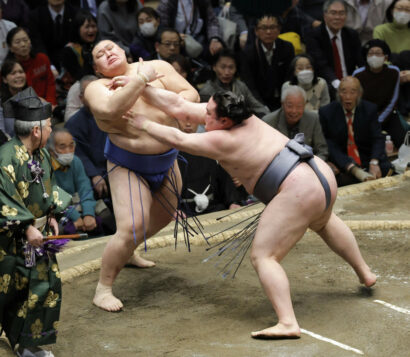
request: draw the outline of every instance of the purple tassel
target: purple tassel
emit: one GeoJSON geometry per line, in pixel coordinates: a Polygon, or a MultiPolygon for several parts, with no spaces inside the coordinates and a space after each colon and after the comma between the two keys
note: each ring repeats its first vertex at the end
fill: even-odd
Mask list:
{"type": "Polygon", "coordinates": [[[47,252],[55,254],[62,251],[67,243],[70,242],[70,239],[54,239],[56,240],[51,240],[44,243],[43,247],[41,249],[43,255],[46,251],[47,252]]]}

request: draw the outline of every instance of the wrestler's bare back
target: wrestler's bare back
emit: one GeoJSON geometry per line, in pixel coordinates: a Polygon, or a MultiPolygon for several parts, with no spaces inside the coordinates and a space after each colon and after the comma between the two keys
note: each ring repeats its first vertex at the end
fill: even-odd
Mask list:
{"type": "MultiPolygon", "coordinates": [[[[222,167],[233,177],[238,178],[249,193],[253,193],[254,186],[266,168],[273,159],[284,147],[289,140],[288,138],[255,116],[253,116],[238,125],[236,125],[227,131],[226,149],[222,148],[217,158],[222,167]]],[[[301,164],[288,177],[283,184],[295,180],[298,176],[311,175],[314,180],[316,175],[310,167],[306,164],[301,164]]],[[[325,176],[331,183],[335,180],[328,165],[319,158],[315,156],[315,161],[325,176]]],[[[317,180],[316,184],[320,184],[317,180]]],[[[308,181],[305,185],[309,185],[308,181]]]]}
{"type": "MultiPolygon", "coordinates": [[[[154,154],[163,153],[170,150],[171,147],[158,141],[145,133],[132,127],[125,121],[121,119],[121,114],[119,117],[108,120],[102,120],[95,114],[95,119],[98,126],[103,131],[108,133],[110,140],[116,145],[124,149],[135,153],[144,154],[154,154]]],[[[124,113],[130,109],[136,112],[144,115],[151,120],[167,126],[178,127],[177,121],[158,109],[147,103],[141,95],[131,108],[124,108],[124,113]]],[[[159,61],[150,61],[149,63],[153,66],[158,73],[165,76],[150,83],[151,86],[166,89],[166,77],[169,69],[159,61]]],[[[115,89],[111,89],[111,79],[107,78],[103,78],[96,81],[94,85],[98,86],[103,89],[107,98],[112,95],[115,91],[120,91],[124,89],[121,86],[115,89]]],[[[138,72],[139,63],[133,63],[128,65],[128,69],[124,76],[131,76],[138,72]]]]}

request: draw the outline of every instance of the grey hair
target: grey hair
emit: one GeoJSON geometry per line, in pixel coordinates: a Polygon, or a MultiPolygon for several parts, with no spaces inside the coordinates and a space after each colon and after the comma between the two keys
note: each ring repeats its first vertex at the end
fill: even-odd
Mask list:
{"type": "Polygon", "coordinates": [[[45,119],[40,121],[24,121],[15,119],[14,126],[15,135],[21,137],[25,137],[29,136],[33,128],[37,126],[40,127],[45,127],[47,124],[47,120],[49,119],[45,119]]]}
{"type": "MultiPolygon", "coordinates": [[[[71,135],[72,136],[71,132],[66,128],[64,127],[58,127],[53,129],[49,137],[47,142],[46,147],[49,151],[55,151],[55,136],[59,133],[67,133],[71,135]]],[[[75,144],[75,141],[74,142],[75,144]]]]}
{"type": "Polygon", "coordinates": [[[345,1],[343,0],[328,0],[324,2],[323,7],[323,13],[326,13],[331,5],[335,3],[341,3],[344,7],[345,11],[347,11],[347,6],[345,1]]]}
{"type": "Polygon", "coordinates": [[[307,96],[306,93],[304,89],[296,85],[290,85],[283,90],[281,94],[281,102],[283,103],[289,95],[301,95],[304,99],[305,104],[307,100],[307,96]]]}

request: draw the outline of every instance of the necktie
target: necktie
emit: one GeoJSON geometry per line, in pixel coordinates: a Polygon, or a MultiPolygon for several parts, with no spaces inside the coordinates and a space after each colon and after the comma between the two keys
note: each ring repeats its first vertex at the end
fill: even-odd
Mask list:
{"type": "Polygon", "coordinates": [[[55,30],[55,38],[58,40],[60,40],[62,32],[62,18],[61,14],[58,14],[55,19],[55,24],[54,22],[55,30]]]}
{"type": "Polygon", "coordinates": [[[335,35],[332,39],[332,43],[333,53],[334,63],[335,73],[338,79],[340,80],[343,78],[343,74],[342,70],[341,61],[339,53],[336,42],[337,38],[335,35]]]}
{"type": "Polygon", "coordinates": [[[351,157],[360,167],[361,163],[361,162],[358,150],[354,140],[353,123],[353,113],[351,112],[346,112],[347,121],[348,135],[347,152],[349,157],[351,157]]]}

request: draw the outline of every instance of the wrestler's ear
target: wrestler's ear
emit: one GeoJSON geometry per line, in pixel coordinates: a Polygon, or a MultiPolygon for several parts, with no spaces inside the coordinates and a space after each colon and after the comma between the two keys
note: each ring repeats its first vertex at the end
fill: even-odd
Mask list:
{"type": "Polygon", "coordinates": [[[234,123],[233,123],[232,119],[231,119],[227,117],[221,117],[220,120],[221,124],[223,129],[228,129],[233,126],[234,123]]]}

